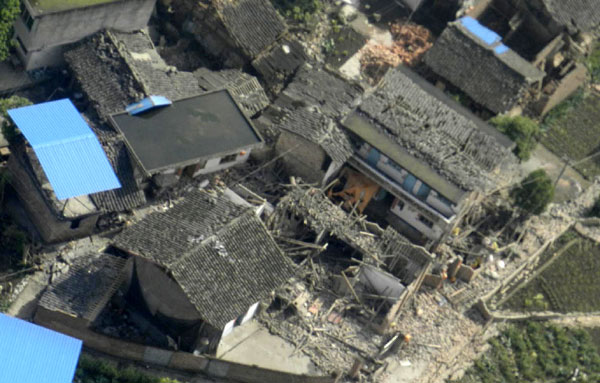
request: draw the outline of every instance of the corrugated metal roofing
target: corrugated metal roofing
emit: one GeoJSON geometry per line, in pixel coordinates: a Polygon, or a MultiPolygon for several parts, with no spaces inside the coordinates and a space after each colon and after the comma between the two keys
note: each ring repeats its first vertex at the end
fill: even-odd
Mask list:
{"type": "Polygon", "coordinates": [[[0,383],[72,383],[82,345],[82,341],[28,322],[5,315],[0,313],[0,383]]]}
{"type": "Polygon", "coordinates": [[[501,41],[502,38],[495,32],[482,25],[475,19],[468,16],[466,16],[460,19],[461,24],[470,32],[476,36],[482,41],[488,45],[492,45],[497,42],[501,41]]]}
{"type": "Polygon", "coordinates": [[[8,110],[9,115],[33,148],[56,195],[59,200],[114,189],[121,186],[97,138],[69,99],[54,101],[8,110]]]}
{"type": "Polygon", "coordinates": [[[169,99],[163,96],[153,95],[143,99],[138,102],[131,104],[126,107],[126,111],[131,115],[135,115],[154,108],[158,107],[171,105],[172,103],[169,99]]]}

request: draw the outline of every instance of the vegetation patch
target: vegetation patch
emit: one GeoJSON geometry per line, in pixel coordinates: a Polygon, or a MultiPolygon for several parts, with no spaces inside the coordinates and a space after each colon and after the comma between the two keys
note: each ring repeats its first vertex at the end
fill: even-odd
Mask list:
{"type": "Polygon", "coordinates": [[[589,71],[592,77],[592,82],[596,83],[600,82],[600,43],[596,43],[592,51],[592,52],[586,60],[586,64],[589,71]]]}
{"type": "Polygon", "coordinates": [[[554,196],[555,189],[552,181],[543,168],[537,170],[532,172],[522,180],[520,184],[511,191],[511,195],[515,201],[515,205],[524,211],[530,214],[541,214],[552,200],[554,196]]]}
{"type": "Polygon", "coordinates": [[[546,130],[541,139],[542,143],[559,157],[566,157],[575,163],[574,168],[587,178],[591,179],[600,173],[600,156],[578,163],[576,162],[600,151],[600,96],[594,93],[586,94],[579,92],[563,103],[552,110],[544,120],[543,126],[546,130]]]}
{"type": "Polygon", "coordinates": [[[167,378],[161,378],[144,374],[133,368],[120,368],[115,364],[92,358],[83,354],[79,361],[75,376],[74,383],[180,383],[179,381],[167,378]]]}
{"type": "Polygon", "coordinates": [[[324,41],[322,48],[327,63],[336,68],[338,68],[342,65],[352,56],[362,48],[366,42],[366,39],[359,33],[349,26],[345,25],[341,25],[336,21],[332,26],[331,32],[324,41]]]}
{"type": "Polygon", "coordinates": [[[530,322],[522,326],[509,326],[497,337],[490,340],[490,350],[478,360],[474,364],[457,383],[506,383],[529,382],[600,382],[600,357],[587,332],[581,329],[571,329],[552,326],[546,326],[537,322],[530,322]]]}
{"type": "Polygon", "coordinates": [[[525,161],[529,159],[533,150],[537,144],[537,140],[540,134],[540,129],[537,123],[529,118],[522,116],[516,116],[512,117],[508,116],[498,116],[491,119],[490,123],[516,143],[515,153],[521,160],[525,161]]]}
{"type": "Polygon", "coordinates": [[[314,21],[314,17],[324,9],[324,4],[319,0],[272,0],[273,4],[280,14],[290,21],[300,24],[309,24],[314,21]]]}
{"type": "Polygon", "coordinates": [[[559,251],[564,250],[550,265],[518,291],[503,305],[503,309],[522,311],[538,311],[549,310],[566,313],[571,312],[589,312],[600,311],[600,284],[597,279],[600,274],[600,245],[579,235],[574,231],[568,231],[559,241],[558,246],[549,247],[543,255],[542,264],[554,254],[559,251]]]}

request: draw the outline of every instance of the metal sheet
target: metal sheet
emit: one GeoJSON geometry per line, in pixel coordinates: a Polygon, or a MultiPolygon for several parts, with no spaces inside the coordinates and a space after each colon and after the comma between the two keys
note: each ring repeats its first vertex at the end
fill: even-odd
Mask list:
{"type": "Polygon", "coordinates": [[[56,195],[59,200],[122,187],[95,135],[74,106],[68,99],[55,101],[8,110],[8,114],[33,148],[56,195]]]}
{"type": "Polygon", "coordinates": [[[126,111],[131,115],[136,115],[157,107],[167,106],[173,103],[167,98],[163,96],[153,95],[143,99],[136,103],[131,104],[126,107],[126,111]]]}
{"type": "Polygon", "coordinates": [[[461,24],[471,33],[488,45],[492,45],[498,42],[502,39],[497,33],[480,24],[477,20],[468,16],[466,16],[460,19],[461,24]]]}
{"type": "Polygon", "coordinates": [[[39,326],[25,321],[0,314],[0,348],[1,362],[0,383],[72,383],[82,345],[82,341],[39,326]]]}

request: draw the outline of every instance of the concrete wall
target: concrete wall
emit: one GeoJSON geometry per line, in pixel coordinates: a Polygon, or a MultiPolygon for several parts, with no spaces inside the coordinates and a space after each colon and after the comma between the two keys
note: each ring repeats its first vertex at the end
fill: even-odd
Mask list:
{"type": "Polygon", "coordinates": [[[275,147],[277,155],[288,153],[281,158],[281,162],[289,175],[300,176],[305,183],[320,183],[324,180],[325,172],[322,168],[327,156],[323,149],[318,145],[296,134],[283,130],[278,139],[275,147]]]}
{"type": "Polygon", "coordinates": [[[204,166],[196,170],[193,175],[195,177],[200,175],[207,174],[223,170],[242,163],[246,162],[248,159],[252,150],[251,148],[247,148],[239,151],[234,161],[222,162],[222,158],[216,158],[208,160],[204,166]],[[243,152],[246,154],[241,154],[243,152]]]}
{"type": "Polygon", "coordinates": [[[337,381],[336,377],[326,376],[314,376],[298,375],[230,362],[202,356],[196,356],[190,353],[160,349],[143,345],[123,341],[96,333],[82,326],[77,319],[60,313],[46,310],[38,306],[34,321],[40,325],[79,339],[84,342],[84,346],[113,356],[146,363],[150,363],[172,369],[196,373],[203,373],[215,378],[222,378],[245,383],[333,383],[337,381]]]}
{"type": "Polygon", "coordinates": [[[572,70],[561,80],[559,82],[556,88],[552,94],[548,96],[543,96],[536,104],[536,109],[539,114],[543,116],[556,106],[574,93],[578,88],[584,84],[588,76],[588,72],[585,65],[578,63],[573,70],[572,70]]]}
{"type": "Polygon", "coordinates": [[[179,285],[172,279],[168,277],[162,269],[154,264],[139,257],[135,257],[135,271],[140,284],[141,292],[148,308],[153,316],[158,312],[167,317],[180,321],[201,321],[201,317],[179,285]]]}
{"type": "MultiPolygon", "coordinates": [[[[154,8],[155,0],[125,0],[61,12],[44,14],[34,17],[34,23],[29,30],[19,15],[14,24],[15,33],[25,46],[28,52],[27,59],[32,61],[26,63],[26,69],[34,69],[34,63],[37,67],[51,64],[44,63],[43,58],[55,57],[42,52],[57,46],[76,42],[103,29],[115,29],[121,31],[132,31],[141,29],[146,26],[154,8]]],[[[35,15],[30,8],[30,14],[35,15]]]]}
{"type": "Polygon", "coordinates": [[[447,224],[436,217],[432,215],[426,215],[415,207],[408,199],[402,200],[396,198],[389,212],[391,212],[416,229],[421,233],[431,240],[437,240],[443,235],[447,227],[447,224]],[[432,227],[427,226],[423,221],[418,218],[421,216],[433,223],[432,227]]]}
{"type": "Polygon", "coordinates": [[[29,174],[17,158],[19,154],[17,152],[9,158],[8,166],[11,176],[10,181],[25,209],[30,219],[35,226],[44,241],[49,243],[67,241],[92,234],[95,230],[99,214],[94,214],[80,218],[79,226],[73,230],[71,226],[72,221],[59,219],[50,208],[29,174]]]}

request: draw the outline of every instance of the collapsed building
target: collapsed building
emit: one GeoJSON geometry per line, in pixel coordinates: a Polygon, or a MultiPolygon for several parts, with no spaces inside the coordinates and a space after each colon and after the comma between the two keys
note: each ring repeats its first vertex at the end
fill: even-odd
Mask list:
{"type": "Polygon", "coordinates": [[[350,368],[355,357],[371,360],[378,359],[384,342],[380,335],[397,332],[395,323],[402,310],[420,288],[431,269],[435,258],[425,249],[415,245],[390,227],[384,229],[354,213],[348,213],[329,199],[322,189],[297,184],[283,197],[267,220],[267,224],[283,251],[301,266],[295,278],[278,290],[275,301],[259,318],[272,332],[295,344],[325,371],[350,368]]]}
{"type": "Polygon", "coordinates": [[[497,114],[528,107],[534,112],[543,115],[574,92],[587,79],[587,68],[578,60],[590,51],[592,36],[600,25],[600,13],[597,6],[586,0],[577,0],[566,2],[547,0],[524,2],[508,0],[483,0],[464,10],[465,16],[449,24],[433,47],[425,57],[425,62],[436,74],[464,92],[477,103],[497,114]]]}
{"type": "Polygon", "coordinates": [[[214,352],[221,338],[230,333],[235,326],[243,324],[253,317],[261,301],[293,275],[295,271],[293,264],[283,254],[267,230],[254,209],[232,203],[225,196],[215,196],[203,191],[195,191],[186,196],[184,200],[165,212],[157,212],[149,215],[136,224],[126,229],[114,239],[114,245],[134,257],[132,280],[129,292],[131,301],[137,302],[155,323],[174,339],[179,339],[179,348],[187,351],[214,352]]]}
{"type": "Polygon", "coordinates": [[[239,68],[249,63],[263,78],[271,86],[276,86],[295,71],[307,58],[302,45],[288,33],[286,24],[269,0],[243,0],[239,1],[223,0],[210,0],[199,2],[184,0],[173,1],[175,16],[184,31],[191,33],[207,52],[222,59],[226,67],[239,68]]]}
{"type": "Polygon", "coordinates": [[[389,71],[378,88],[362,102],[358,108],[342,122],[349,135],[356,151],[349,160],[341,190],[336,193],[344,198],[347,204],[367,213],[370,217],[383,219],[416,242],[433,246],[443,240],[481,194],[495,186],[494,172],[515,157],[510,153],[514,143],[495,129],[489,126],[428,82],[407,68],[400,66],[389,71]]]}

